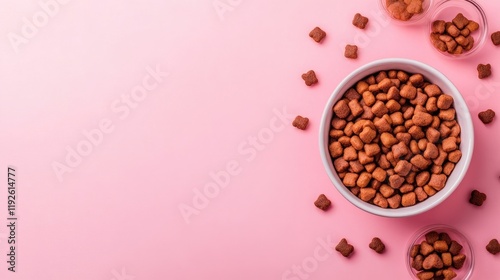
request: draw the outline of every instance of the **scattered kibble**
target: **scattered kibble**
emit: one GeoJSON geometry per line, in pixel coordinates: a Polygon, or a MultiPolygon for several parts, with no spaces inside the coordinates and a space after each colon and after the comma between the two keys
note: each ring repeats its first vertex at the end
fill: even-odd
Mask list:
{"type": "Polygon", "coordinates": [[[322,28],[316,27],[311,31],[310,31],[309,35],[312,39],[318,43],[320,43],[326,36],[326,32],[321,29],[322,28]]]}
{"type": "Polygon", "coordinates": [[[320,209],[324,211],[329,210],[327,209],[331,206],[331,202],[324,194],[320,194],[316,201],[314,203],[315,206],[320,209]]]}

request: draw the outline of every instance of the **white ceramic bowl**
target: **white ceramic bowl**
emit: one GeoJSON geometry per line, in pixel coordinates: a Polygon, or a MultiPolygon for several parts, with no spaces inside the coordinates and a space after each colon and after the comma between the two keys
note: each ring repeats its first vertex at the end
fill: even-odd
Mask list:
{"type": "Polygon", "coordinates": [[[336,188],[346,199],[359,208],[370,213],[387,217],[405,217],[414,215],[428,211],[442,202],[457,188],[465,175],[470,163],[473,154],[474,132],[471,116],[469,111],[463,98],[458,90],[449,79],[433,67],[417,61],[400,58],[389,58],[374,61],[363,66],[354,71],[343,80],[332,93],[326,105],[321,119],[319,140],[320,152],[324,166],[329,177],[336,188]],[[412,73],[422,73],[426,79],[440,87],[442,91],[454,97],[454,106],[456,110],[457,120],[461,127],[461,140],[460,149],[462,153],[461,160],[457,163],[444,188],[436,194],[413,206],[394,209],[383,208],[363,201],[353,194],[348,188],[344,186],[335,169],[332,162],[328,147],[330,125],[333,113],[332,108],[335,103],[341,98],[344,93],[358,81],[369,75],[382,70],[392,70],[392,69],[403,70],[412,73]]]}

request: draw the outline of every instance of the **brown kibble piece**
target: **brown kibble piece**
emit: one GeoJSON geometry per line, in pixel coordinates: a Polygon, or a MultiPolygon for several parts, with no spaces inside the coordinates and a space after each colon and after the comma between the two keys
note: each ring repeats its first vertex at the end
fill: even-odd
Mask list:
{"type": "Polygon", "coordinates": [[[380,254],[385,250],[385,246],[383,242],[378,237],[374,237],[369,245],[369,249],[370,248],[376,252],[380,254]]]}
{"type": "Polygon", "coordinates": [[[395,190],[386,184],[382,184],[379,189],[379,191],[385,199],[386,198],[390,197],[394,194],[395,190]]]}
{"type": "Polygon", "coordinates": [[[422,241],[420,245],[420,253],[424,256],[426,256],[433,252],[434,252],[434,247],[427,242],[428,241],[422,241]]]}
{"type": "Polygon", "coordinates": [[[349,101],[354,100],[359,100],[361,96],[354,88],[350,88],[344,93],[344,97],[348,99],[349,101]]]}
{"type": "Polygon", "coordinates": [[[387,199],[387,200],[389,204],[390,208],[395,209],[400,207],[401,201],[401,196],[398,194],[397,194],[393,196],[387,199]]]}
{"type": "Polygon", "coordinates": [[[479,29],[479,24],[476,22],[472,20],[470,20],[466,27],[471,32],[473,32],[479,29]]]}
{"type": "Polygon", "coordinates": [[[433,188],[428,185],[425,185],[423,188],[423,189],[429,197],[430,196],[434,196],[432,195],[436,194],[437,191],[433,188]]]}
{"type": "Polygon", "coordinates": [[[354,249],[354,247],[350,244],[348,244],[347,240],[344,238],[341,239],[341,240],[335,248],[335,250],[341,253],[344,257],[348,257],[353,253],[354,249]]]}
{"type": "MultiPolygon", "coordinates": [[[[407,99],[411,99],[409,100],[416,98],[417,94],[417,90],[416,90],[415,86],[406,84],[402,87],[400,91],[400,96],[407,99]]],[[[410,78],[410,82],[411,81],[411,77],[413,77],[412,75],[410,78]]]]}
{"type": "Polygon", "coordinates": [[[333,142],[329,145],[329,149],[331,157],[336,158],[342,156],[343,152],[343,148],[340,142],[333,142]]]}
{"type": "Polygon", "coordinates": [[[478,114],[479,119],[485,124],[488,124],[492,122],[495,116],[495,112],[493,110],[489,109],[485,111],[483,111],[479,113],[478,114]]]}
{"type": "Polygon", "coordinates": [[[382,208],[386,208],[388,207],[388,203],[386,198],[380,193],[376,193],[376,194],[373,200],[373,203],[378,206],[382,208]]]}
{"type": "Polygon", "coordinates": [[[443,270],[443,274],[444,280],[451,280],[457,276],[456,272],[455,272],[450,268],[443,270]]]}
{"type": "Polygon", "coordinates": [[[405,179],[405,178],[395,174],[389,177],[389,184],[392,188],[397,189],[404,183],[405,179]]]}
{"type": "Polygon", "coordinates": [[[452,264],[454,268],[458,269],[462,268],[465,262],[466,258],[467,257],[463,254],[459,254],[457,255],[452,257],[452,264]]]}
{"type": "Polygon", "coordinates": [[[411,158],[410,162],[416,167],[421,170],[423,170],[427,168],[430,165],[430,161],[429,161],[422,156],[423,155],[418,154],[411,158]]]}
{"type": "Polygon", "coordinates": [[[377,167],[372,173],[372,177],[376,180],[380,182],[384,182],[386,178],[387,175],[385,170],[379,167],[377,167]]]}
{"type": "Polygon", "coordinates": [[[452,257],[451,253],[447,252],[443,252],[441,255],[441,257],[443,261],[444,266],[447,266],[448,267],[452,265],[452,257]]]}
{"type": "Polygon", "coordinates": [[[500,31],[496,31],[491,34],[491,39],[493,44],[496,46],[500,45],[500,31]]]}
{"type": "Polygon", "coordinates": [[[392,134],[384,132],[380,136],[380,140],[385,147],[390,148],[395,144],[399,142],[398,141],[392,134]]]}
{"type": "Polygon", "coordinates": [[[418,126],[427,126],[431,124],[433,120],[433,119],[432,115],[429,114],[424,112],[418,111],[416,112],[415,112],[412,118],[413,123],[418,126]]]}
{"type": "Polygon", "coordinates": [[[321,28],[317,27],[316,27],[311,31],[310,31],[309,35],[312,39],[318,43],[322,41],[326,36],[326,32],[324,32],[321,28]]]}
{"type": "Polygon", "coordinates": [[[456,150],[454,151],[449,153],[447,158],[448,158],[449,161],[453,163],[457,163],[461,158],[462,154],[460,150],[456,150]]]}
{"type": "Polygon", "coordinates": [[[447,50],[447,46],[445,42],[444,42],[440,39],[438,34],[431,34],[430,37],[431,42],[435,48],[442,52],[446,52],[447,50]]]}
{"type": "Polygon", "coordinates": [[[462,29],[469,24],[469,21],[462,13],[458,13],[454,19],[453,18],[452,22],[458,29],[462,29]]]}
{"type": "Polygon", "coordinates": [[[413,245],[410,251],[410,257],[413,258],[414,258],[419,254],[420,250],[420,245],[418,244],[414,244],[416,245],[413,245]]]}
{"type": "Polygon", "coordinates": [[[453,101],[454,101],[452,96],[445,94],[441,94],[437,100],[437,108],[442,109],[449,109],[453,103],[453,101]]]}
{"type": "Polygon", "coordinates": [[[358,174],[354,173],[346,173],[346,174],[343,179],[343,182],[345,186],[350,187],[355,187],[356,185],[357,180],[359,176],[358,174]]]}
{"type": "Polygon", "coordinates": [[[359,198],[362,200],[366,202],[371,200],[371,199],[375,197],[377,191],[375,189],[371,188],[362,188],[360,189],[359,198]]]}
{"type": "Polygon", "coordinates": [[[434,159],[438,157],[439,155],[439,150],[436,145],[433,145],[435,144],[429,142],[429,143],[426,144],[426,148],[423,154],[424,157],[428,159],[434,159]]]}
{"type": "Polygon", "coordinates": [[[299,115],[294,120],[292,124],[293,126],[299,129],[304,130],[306,129],[309,122],[309,119],[307,118],[305,118],[299,115]]]}
{"type": "Polygon", "coordinates": [[[405,144],[404,142],[400,142],[397,144],[392,146],[391,149],[393,153],[394,158],[396,158],[398,159],[402,157],[407,155],[409,152],[408,148],[405,144]]]}
{"type": "Polygon", "coordinates": [[[409,78],[410,83],[415,87],[421,87],[423,86],[425,81],[423,75],[419,73],[412,74],[409,78]]]}
{"type": "Polygon", "coordinates": [[[372,177],[372,175],[371,174],[367,172],[364,172],[360,174],[357,181],[357,186],[361,188],[367,187],[372,177]]]}
{"type": "Polygon", "coordinates": [[[445,29],[445,21],[441,20],[437,20],[432,23],[432,33],[437,33],[441,34],[444,33],[445,29]]]}
{"type": "Polygon", "coordinates": [[[478,206],[482,206],[487,197],[486,194],[482,193],[477,190],[473,190],[470,197],[469,202],[474,205],[478,206]]]}
{"type": "Polygon", "coordinates": [[[431,245],[432,245],[437,241],[439,240],[439,233],[435,231],[431,231],[425,234],[425,236],[426,242],[431,245]]]}
{"type": "Polygon", "coordinates": [[[423,264],[423,259],[424,259],[422,255],[417,255],[412,261],[411,265],[415,270],[420,271],[424,268],[422,266],[423,264]]]}
{"type": "Polygon", "coordinates": [[[369,126],[365,126],[362,131],[359,135],[360,139],[366,144],[371,143],[371,142],[376,136],[376,131],[371,128],[369,126]]]}
{"type": "Polygon", "coordinates": [[[307,72],[303,74],[302,73],[302,78],[307,86],[312,86],[312,85],[317,83],[318,81],[318,80],[314,71],[312,70],[311,70],[307,72]]]}
{"type": "Polygon", "coordinates": [[[446,241],[440,240],[438,240],[434,242],[433,246],[435,250],[436,251],[440,253],[444,253],[448,251],[448,243],[447,245],[446,241]]]}
{"type": "Polygon", "coordinates": [[[448,34],[449,34],[453,37],[456,37],[460,35],[460,30],[454,25],[450,25],[446,30],[448,34]]]}
{"type": "Polygon", "coordinates": [[[428,195],[427,194],[422,187],[416,187],[414,191],[417,197],[418,202],[419,201],[423,201],[428,198],[428,195]]]}
{"type": "Polygon", "coordinates": [[[446,175],[442,174],[432,174],[429,181],[428,185],[435,189],[439,191],[439,190],[443,189],[446,183],[447,177],[446,175]]]}
{"type": "Polygon", "coordinates": [[[365,29],[366,26],[368,22],[369,21],[367,17],[362,16],[360,13],[356,13],[353,19],[352,24],[357,27],[361,29],[365,29]]]}
{"type": "Polygon", "coordinates": [[[334,105],[333,110],[337,117],[343,119],[348,117],[350,113],[350,110],[348,105],[346,101],[344,100],[340,100],[334,105]]]}
{"type": "Polygon", "coordinates": [[[430,178],[430,173],[428,171],[424,171],[417,174],[416,179],[417,186],[422,187],[425,185],[426,185],[430,178]]]}
{"type": "Polygon", "coordinates": [[[394,171],[399,175],[403,177],[405,177],[411,171],[412,165],[411,163],[405,160],[400,160],[396,165],[394,168],[394,171]]]}
{"type": "Polygon", "coordinates": [[[420,280],[430,280],[434,279],[434,273],[431,271],[424,271],[417,273],[417,278],[420,280]]]}
{"type": "Polygon", "coordinates": [[[454,256],[458,255],[462,249],[464,247],[456,241],[454,240],[452,240],[449,246],[449,252],[454,256]]]}
{"type": "Polygon", "coordinates": [[[440,234],[439,232],[439,240],[445,241],[446,242],[448,246],[450,246],[452,241],[451,237],[445,232],[441,232],[440,234]]]}
{"type": "Polygon", "coordinates": [[[491,69],[491,65],[489,64],[479,64],[477,67],[478,74],[478,78],[481,79],[482,79],[486,78],[490,76],[492,72],[491,69]]]}
{"type": "Polygon", "coordinates": [[[315,206],[320,209],[324,211],[325,211],[331,206],[331,202],[324,194],[320,194],[316,201],[314,203],[315,206]]]}
{"type": "Polygon", "coordinates": [[[346,58],[355,59],[359,56],[357,54],[358,50],[358,47],[355,45],[348,45],[350,44],[346,45],[344,55],[346,58]]]}
{"type": "Polygon", "coordinates": [[[380,117],[381,117],[389,112],[388,108],[386,106],[383,101],[377,100],[379,101],[376,101],[372,108],[373,109],[371,109],[375,116],[380,117]]]}
{"type": "Polygon", "coordinates": [[[487,251],[492,254],[495,255],[498,253],[500,253],[500,244],[497,239],[493,239],[487,244],[486,249],[487,251]]]}
{"type": "Polygon", "coordinates": [[[453,137],[449,137],[445,139],[444,139],[442,143],[442,149],[446,152],[450,152],[455,150],[458,148],[457,143],[457,138],[453,137]]]}
{"type": "Polygon", "coordinates": [[[354,99],[350,101],[349,101],[348,105],[350,109],[351,113],[354,117],[356,117],[362,114],[364,111],[363,107],[362,107],[358,101],[359,100],[354,99]]]}
{"type": "Polygon", "coordinates": [[[412,206],[416,204],[416,195],[414,192],[410,192],[402,195],[401,205],[405,207],[412,206]]]}
{"type": "Polygon", "coordinates": [[[422,265],[423,268],[428,270],[429,269],[436,268],[438,269],[443,268],[443,264],[442,260],[436,253],[432,253],[425,258],[422,265]]]}

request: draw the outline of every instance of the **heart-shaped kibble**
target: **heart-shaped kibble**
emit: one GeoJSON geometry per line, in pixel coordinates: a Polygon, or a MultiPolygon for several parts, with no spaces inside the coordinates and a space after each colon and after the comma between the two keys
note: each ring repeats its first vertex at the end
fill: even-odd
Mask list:
{"type": "Polygon", "coordinates": [[[500,253],[500,244],[498,240],[496,239],[492,239],[488,244],[486,247],[487,251],[492,254],[495,255],[498,253],[500,253]]]}

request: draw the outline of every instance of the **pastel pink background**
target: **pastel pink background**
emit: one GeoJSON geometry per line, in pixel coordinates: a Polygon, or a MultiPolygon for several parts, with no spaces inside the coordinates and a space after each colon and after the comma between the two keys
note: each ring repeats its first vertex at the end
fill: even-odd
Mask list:
{"type": "MultiPolygon", "coordinates": [[[[2,131],[0,165],[0,279],[13,280],[86,279],[121,280],[123,275],[134,276],[136,280],[167,279],[295,279],[286,272],[320,254],[323,260],[302,278],[313,279],[408,279],[404,256],[410,236],[421,227],[438,222],[454,226],[470,238],[476,255],[476,264],[472,279],[500,279],[500,256],[489,255],[484,248],[491,238],[500,238],[499,132],[498,119],[486,127],[476,118],[478,112],[490,108],[500,112],[500,49],[487,42],[480,54],[464,61],[451,60],[434,51],[427,41],[427,25],[407,27],[386,22],[375,1],[278,0],[272,1],[221,0],[232,8],[219,17],[212,0],[70,1],[16,53],[8,41],[8,32],[20,32],[24,17],[30,18],[41,9],[36,0],[0,2],[0,127],[2,131]],[[322,166],[318,149],[318,126],[325,102],[338,83],[353,70],[370,61],[389,57],[401,57],[419,60],[439,69],[458,87],[468,102],[475,125],[475,150],[470,169],[456,192],[441,205],[424,214],[402,219],[375,217],[354,207],[335,190],[322,166]],[[8,272],[6,261],[6,165],[18,167],[18,273],[8,272]],[[102,119],[109,119],[114,127],[81,163],[59,181],[52,168],[53,161],[64,162],[67,145],[74,148],[85,139],[81,131],[96,129],[102,119]],[[126,95],[148,75],[146,68],[157,66],[170,75],[123,119],[111,109],[111,104],[126,95]],[[223,171],[228,163],[236,163],[238,174],[196,214],[184,219],[179,209],[182,204],[193,206],[194,191],[213,181],[209,173],[223,171]],[[350,260],[320,248],[319,239],[336,243],[345,236],[357,250],[350,260]],[[285,109],[291,116],[299,114],[311,118],[307,131],[300,131],[291,126],[291,120],[282,126],[273,111],[285,109]],[[488,194],[488,199],[480,209],[466,202],[471,190],[475,188],[488,194]],[[333,208],[323,214],[312,203],[321,192],[333,200],[333,208]],[[370,17],[368,28],[363,32],[350,24],[356,11],[370,17]],[[367,245],[375,235],[387,244],[387,253],[377,256],[367,245]],[[342,56],[345,43],[357,43],[360,47],[358,60],[348,60],[342,56]],[[494,75],[484,80],[477,79],[477,63],[492,63],[494,75]],[[315,87],[305,87],[300,75],[314,68],[320,82],[315,87]],[[329,33],[323,44],[317,44],[307,36],[315,25],[329,33]],[[257,150],[249,142],[260,134],[269,141],[257,150]],[[271,121],[275,127],[272,135],[268,134],[271,121]]],[[[480,0],[488,16],[490,30],[500,30],[499,1],[480,0]]]]}

